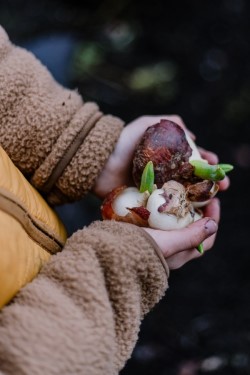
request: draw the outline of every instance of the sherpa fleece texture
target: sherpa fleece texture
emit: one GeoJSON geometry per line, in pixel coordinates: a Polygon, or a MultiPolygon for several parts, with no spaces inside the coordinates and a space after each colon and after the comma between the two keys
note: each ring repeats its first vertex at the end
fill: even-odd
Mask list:
{"type": "MultiPolygon", "coordinates": [[[[23,288],[14,300],[0,311],[0,375],[7,375],[105,375],[113,375],[117,374],[131,354],[137,339],[140,323],[145,314],[156,304],[163,295],[167,287],[168,267],[159,249],[152,239],[142,229],[129,224],[106,221],[97,221],[88,227],[78,231],[68,240],[62,252],[52,257],[35,279],[23,288]]],[[[54,173],[54,165],[70,147],[66,142],[69,138],[78,148],[75,154],[53,186],[48,198],[51,202],[77,199],[90,189],[96,176],[112,149],[122,127],[122,121],[111,116],[102,116],[95,103],[85,104],[77,93],[64,89],[54,81],[46,69],[29,53],[11,44],[5,32],[0,27],[0,142],[17,166],[28,176],[37,187],[42,188],[54,173]],[[77,141],[72,141],[80,128],[91,128],[94,123],[94,128],[88,133],[80,131],[85,137],[82,144],[77,141]]]]}
{"type": "Polygon", "coordinates": [[[52,204],[56,204],[79,199],[93,187],[96,178],[110,155],[123,127],[123,122],[118,118],[111,115],[103,115],[95,103],[84,103],[80,95],[75,91],[65,89],[55,81],[47,69],[29,52],[12,44],[4,30],[0,27],[0,117],[1,121],[0,132],[0,143],[15,164],[37,189],[47,194],[48,201],[52,204]],[[55,181],[51,183],[50,178],[57,168],[55,181]]]}
{"type": "Polygon", "coordinates": [[[68,241],[63,251],[52,258],[35,280],[23,289],[13,303],[3,309],[0,318],[0,374],[11,375],[42,375],[46,374],[69,375],[85,374],[92,375],[116,375],[130,356],[136,342],[140,323],[145,314],[159,301],[167,287],[167,274],[152,245],[144,235],[142,229],[129,224],[105,221],[92,223],[89,227],[75,233],[68,241]]]}

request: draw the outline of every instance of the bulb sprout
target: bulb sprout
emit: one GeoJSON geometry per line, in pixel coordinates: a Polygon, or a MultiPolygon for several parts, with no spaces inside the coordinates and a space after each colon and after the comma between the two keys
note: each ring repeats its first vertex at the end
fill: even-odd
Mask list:
{"type": "Polygon", "coordinates": [[[151,161],[149,161],[146,165],[143,171],[141,179],[140,190],[141,193],[147,191],[151,194],[153,190],[154,182],[154,171],[153,162],[151,161]]]}
{"type": "Polygon", "coordinates": [[[200,178],[205,180],[218,181],[223,180],[228,172],[230,172],[233,168],[233,166],[229,164],[222,164],[212,165],[207,163],[200,160],[190,160],[190,164],[194,167],[194,175],[200,178]]]}

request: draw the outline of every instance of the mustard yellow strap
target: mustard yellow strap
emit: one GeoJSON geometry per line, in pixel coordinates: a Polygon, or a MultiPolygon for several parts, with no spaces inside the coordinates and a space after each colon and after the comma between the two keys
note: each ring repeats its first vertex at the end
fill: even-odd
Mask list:
{"type": "Polygon", "coordinates": [[[30,215],[24,207],[23,205],[18,202],[12,197],[10,193],[1,188],[0,189],[0,209],[7,213],[16,219],[22,226],[26,232],[29,236],[31,238],[49,253],[54,254],[62,250],[64,245],[57,236],[53,233],[35,218],[30,215]]]}

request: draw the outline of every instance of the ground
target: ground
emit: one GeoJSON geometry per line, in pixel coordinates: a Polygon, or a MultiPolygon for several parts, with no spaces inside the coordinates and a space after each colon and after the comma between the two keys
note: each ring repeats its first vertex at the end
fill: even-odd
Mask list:
{"type": "MultiPolygon", "coordinates": [[[[247,185],[249,181],[250,159],[250,101],[249,34],[250,16],[249,5],[246,0],[202,1],[156,1],[153,5],[130,1],[90,1],[78,5],[74,2],[44,1],[39,2],[11,0],[0,4],[0,23],[5,27],[13,41],[33,51],[48,67],[60,82],[70,87],[77,87],[85,100],[96,100],[104,111],[120,116],[127,122],[144,114],[179,114],[195,134],[200,145],[217,153],[221,161],[233,164],[235,168],[231,175],[231,185],[228,191],[220,194],[222,214],[219,231],[214,248],[204,256],[171,273],[169,289],[163,299],[146,318],[142,325],[139,339],[132,357],[122,371],[122,375],[165,375],[193,375],[206,374],[219,375],[250,374],[250,278],[249,274],[250,254],[248,235],[250,223],[247,212],[250,208],[247,185]]],[[[77,205],[68,205],[58,209],[59,214],[63,217],[70,233],[100,216],[98,200],[89,196],[77,205]]]]}

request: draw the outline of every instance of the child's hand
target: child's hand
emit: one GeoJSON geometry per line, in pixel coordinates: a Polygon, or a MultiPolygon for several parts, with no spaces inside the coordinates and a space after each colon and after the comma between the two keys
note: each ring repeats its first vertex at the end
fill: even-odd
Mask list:
{"type": "Polygon", "coordinates": [[[204,213],[205,217],[193,223],[187,227],[182,229],[169,231],[164,231],[147,228],[143,228],[155,241],[160,248],[167,262],[170,269],[176,269],[182,267],[184,264],[193,259],[201,256],[201,255],[196,248],[201,242],[204,246],[204,251],[206,251],[213,247],[220,217],[220,207],[218,199],[214,198],[205,208],[204,213]]]}
{"type": "MultiPolygon", "coordinates": [[[[147,128],[152,125],[157,123],[162,119],[167,119],[176,123],[186,129],[186,126],[180,117],[176,115],[161,115],[159,116],[144,116],[140,117],[124,127],[119,139],[113,152],[109,158],[103,170],[99,176],[94,187],[93,192],[101,198],[103,198],[114,188],[123,185],[134,185],[131,179],[132,161],[136,146],[147,128]]],[[[214,164],[218,162],[218,158],[215,154],[205,150],[201,150],[202,157],[208,160],[209,163],[214,164]]],[[[222,181],[220,183],[220,189],[225,190],[229,185],[228,176],[222,181]]],[[[195,140],[195,136],[189,132],[190,136],[195,140]]]]}
{"type": "Polygon", "coordinates": [[[110,156],[102,172],[97,179],[96,184],[93,190],[100,198],[104,198],[113,188],[123,185],[128,185],[133,184],[131,179],[132,161],[136,146],[139,141],[148,127],[158,122],[162,119],[168,119],[184,126],[183,122],[179,116],[172,115],[174,116],[160,115],[162,116],[141,116],[125,126],[113,152],[110,156]]]}

